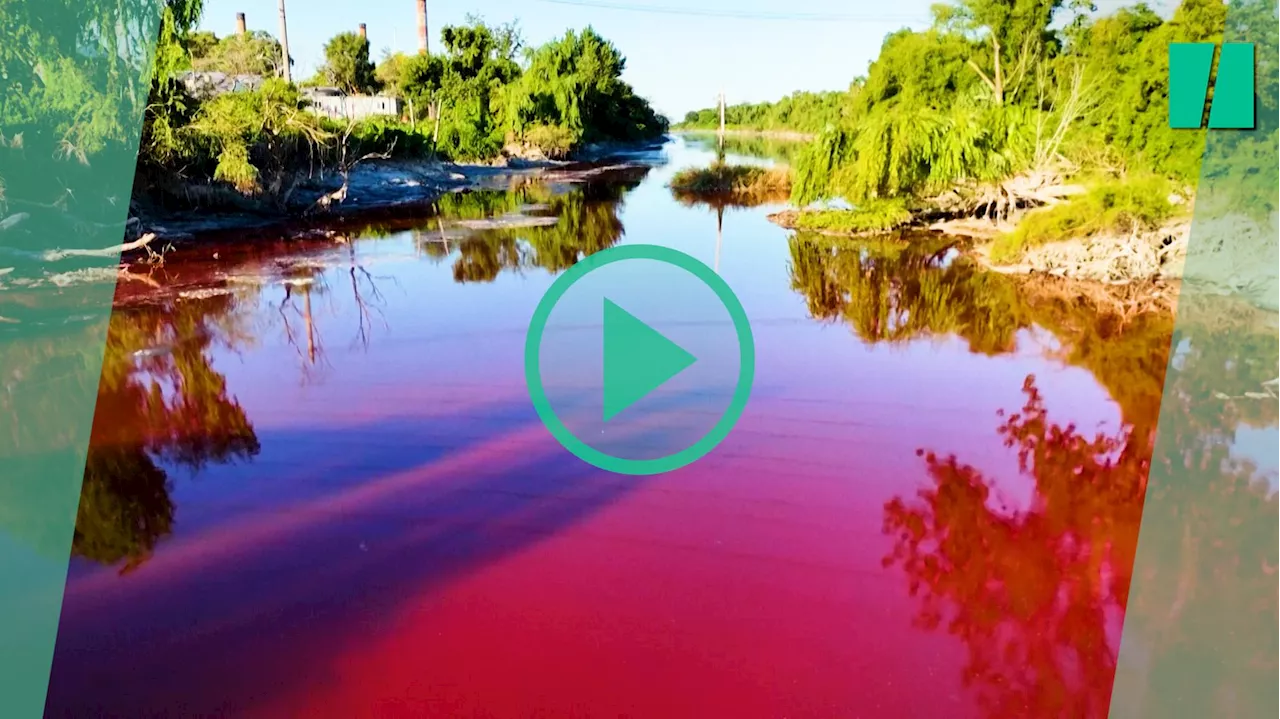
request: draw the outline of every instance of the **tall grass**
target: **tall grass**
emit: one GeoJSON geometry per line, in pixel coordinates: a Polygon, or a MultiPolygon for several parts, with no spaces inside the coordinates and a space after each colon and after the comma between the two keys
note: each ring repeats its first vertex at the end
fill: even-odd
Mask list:
{"type": "Polygon", "coordinates": [[[1098,181],[1084,193],[1061,204],[1029,212],[1013,231],[999,237],[992,246],[991,258],[998,262],[1016,261],[1028,248],[1049,243],[1090,237],[1106,233],[1125,233],[1155,229],[1179,213],[1180,208],[1169,200],[1175,188],[1171,181],[1159,176],[1148,175],[1135,178],[1111,178],[1098,181]]]}
{"type": "Polygon", "coordinates": [[[785,201],[790,191],[790,172],[785,166],[772,168],[717,163],[705,168],[690,168],[678,172],[669,184],[674,194],[718,197],[739,202],[785,201]]]}
{"type": "Polygon", "coordinates": [[[862,203],[854,210],[814,210],[798,212],[795,217],[795,229],[806,230],[827,233],[837,233],[858,234],[890,231],[904,226],[910,223],[914,216],[903,200],[899,199],[890,200],[869,200],[862,203]]]}

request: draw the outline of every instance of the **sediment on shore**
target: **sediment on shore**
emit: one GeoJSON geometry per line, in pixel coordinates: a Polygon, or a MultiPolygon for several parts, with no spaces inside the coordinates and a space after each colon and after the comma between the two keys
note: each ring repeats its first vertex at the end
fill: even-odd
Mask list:
{"type": "Polygon", "coordinates": [[[209,182],[166,188],[163,193],[181,209],[168,209],[154,198],[142,197],[131,204],[130,235],[154,234],[162,242],[184,241],[202,234],[330,224],[364,218],[406,216],[426,211],[445,193],[467,190],[503,189],[522,177],[569,183],[584,181],[599,173],[651,163],[655,143],[607,143],[586,147],[569,160],[535,160],[506,156],[484,163],[452,163],[433,160],[377,159],[355,165],[345,174],[332,169],[307,174],[285,191],[259,197],[246,197],[227,187],[209,182]]]}

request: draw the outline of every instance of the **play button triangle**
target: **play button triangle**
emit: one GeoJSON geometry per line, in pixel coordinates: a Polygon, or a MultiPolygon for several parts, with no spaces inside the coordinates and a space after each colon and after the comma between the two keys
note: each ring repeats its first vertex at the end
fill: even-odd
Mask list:
{"type": "Polygon", "coordinates": [[[694,356],[605,297],[603,328],[604,349],[603,358],[603,420],[608,421],[696,362],[694,356]]]}

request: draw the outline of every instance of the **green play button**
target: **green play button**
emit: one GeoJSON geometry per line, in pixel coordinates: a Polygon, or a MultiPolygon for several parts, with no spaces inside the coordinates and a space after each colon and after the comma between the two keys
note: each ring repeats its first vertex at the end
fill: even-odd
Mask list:
{"type": "Polygon", "coordinates": [[[604,348],[603,359],[603,419],[608,421],[693,364],[697,360],[694,356],[607,298],[604,300],[603,329],[604,348]]]}
{"type": "Polygon", "coordinates": [[[754,341],[745,311],[726,281],[707,265],[680,251],[655,245],[621,245],[586,256],[556,278],[535,308],[525,340],[524,371],[533,407],[553,437],[576,457],[603,470],[630,475],[650,475],[678,469],[708,454],[726,438],[747,407],[755,370],[754,341]],[[557,394],[554,404],[548,386],[557,394]]]}

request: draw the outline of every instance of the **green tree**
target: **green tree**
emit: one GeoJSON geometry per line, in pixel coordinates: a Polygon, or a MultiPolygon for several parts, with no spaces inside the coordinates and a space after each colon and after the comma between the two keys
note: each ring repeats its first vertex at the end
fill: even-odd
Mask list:
{"type": "Polygon", "coordinates": [[[970,58],[969,65],[978,75],[990,92],[992,101],[999,105],[1003,104],[1021,87],[1034,63],[1057,46],[1057,36],[1049,29],[1055,13],[1062,5],[1062,0],[961,0],[949,15],[935,13],[935,17],[946,17],[952,26],[977,36],[990,48],[984,59],[970,58]]]}
{"type": "Polygon", "coordinates": [[[374,92],[379,88],[374,66],[370,59],[370,52],[368,40],[351,31],[335,35],[324,47],[325,63],[320,73],[328,83],[349,93],[362,94],[374,92]]]}
{"type": "Polygon", "coordinates": [[[271,77],[280,74],[283,54],[280,44],[269,32],[255,31],[240,35],[231,35],[218,40],[209,32],[194,33],[186,42],[193,70],[221,72],[234,75],[244,74],[271,77]],[[214,44],[209,43],[210,38],[215,38],[214,44]]]}
{"type": "Polygon", "coordinates": [[[522,137],[535,128],[551,126],[566,129],[577,143],[601,140],[635,140],[656,137],[667,131],[667,121],[653,110],[621,77],[625,67],[625,58],[615,46],[589,27],[580,32],[569,31],[560,39],[541,46],[530,55],[529,66],[506,94],[506,129],[516,137],[522,137]]]}
{"type": "Polygon", "coordinates": [[[211,55],[214,49],[219,44],[219,38],[211,31],[196,31],[189,34],[184,43],[186,49],[193,63],[197,60],[203,59],[211,55]]]}
{"type": "Polygon", "coordinates": [[[406,78],[406,70],[412,58],[408,55],[400,52],[393,53],[388,50],[384,52],[383,58],[375,67],[375,78],[383,93],[391,96],[402,97],[404,92],[403,85],[406,78]]]}
{"type": "Polygon", "coordinates": [[[425,108],[440,124],[435,146],[446,156],[463,159],[490,157],[497,154],[503,146],[502,131],[496,120],[503,87],[520,75],[520,68],[513,56],[517,44],[513,34],[494,29],[473,17],[470,25],[444,27],[441,32],[444,53],[410,58],[404,65],[401,83],[402,94],[418,108],[425,108]]]}

